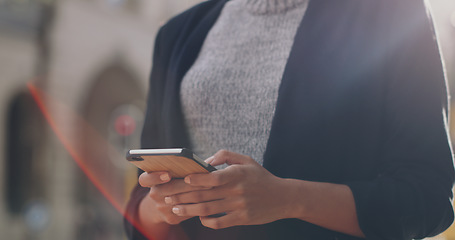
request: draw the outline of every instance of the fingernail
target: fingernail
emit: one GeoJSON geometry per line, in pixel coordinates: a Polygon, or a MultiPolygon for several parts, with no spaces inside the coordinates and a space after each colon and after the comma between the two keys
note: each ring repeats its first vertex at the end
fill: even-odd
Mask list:
{"type": "Polygon", "coordinates": [[[164,182],[166,182],[170,180],[170,178],[168,174],[166,173],[161,175],[160,174],[160,179],[164,182]]]}
{"type": "Polygon", "coordinates": [[[214,159],[214,156],[212,156],[210,157],[205,160],[205,162],[210,164],[214,159]]]}
{"type": "Polygon", "coordinates": [[[192,183],[191,182],[190,177],[188,176],[184,178],[184,182],[188,184],[192,183]]]}
{"type": "Polygon", "coordinates": [[[165,197],[164,199],[165,203],[169,205],[172,204],[172,198],[170,197],[165,197]]]}
{"type": "Polygon", "coordinates": [[[172,207],[172,212],[177,215],[181,214],[180,213],[180,209],[178,207],[174,207],[173,209],[172,207]]]}

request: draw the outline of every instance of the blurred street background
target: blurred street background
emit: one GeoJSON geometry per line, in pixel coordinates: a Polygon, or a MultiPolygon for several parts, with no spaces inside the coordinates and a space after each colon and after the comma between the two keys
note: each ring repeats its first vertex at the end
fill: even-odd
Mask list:
{"type": "MultiPolygon", "coordinates": [[[[139,147],[139,139],[144,111],[154,38],[159,27],[171,17],[201,0],[0,0],[0,239],[36,240],[53,239],[77,240],[125,239],[122,223],[122,210],[136,179],[136,169],[125,161],[125,150],[139,147]]],[[[455,0],[428,0],[433,14],[447,72],[451,91],[455,92],[455,0]]],[[[436,239],[455,240],[455,226],[436,239]]]]}

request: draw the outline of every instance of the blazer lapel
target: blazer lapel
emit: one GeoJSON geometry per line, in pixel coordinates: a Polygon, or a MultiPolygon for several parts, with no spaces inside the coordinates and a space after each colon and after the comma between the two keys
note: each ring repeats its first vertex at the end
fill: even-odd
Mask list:
{"type": "Polygon", "coordinates": [[[355,116],[362,116],[361,107],[367,105],[366,101],[374,101],[374,95],[380,87],[374,86],[381,83],[379,68],[381,64],[377,58],[373,58],[365,52],[380,52],[382,44],[376,25],[375,11],[379,1],[338,0],[311,0],[297,32],[281,82],[275,114],[272,124],[271,132],[264,157],[264,167],[276,175],[297,178],[303,178],[324,181],[336,181],[339,174],[341,156],[338,155],[343,152],[343,140],[345,132],[355,124],[355,116]],[[281,161],[285,158],[286,164],[281,161]]]}

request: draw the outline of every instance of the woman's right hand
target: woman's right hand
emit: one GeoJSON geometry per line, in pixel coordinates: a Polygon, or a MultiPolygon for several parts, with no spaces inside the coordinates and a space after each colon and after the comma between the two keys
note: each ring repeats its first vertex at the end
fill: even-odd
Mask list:
{"type": "Polygon", "coordinates": [[[173,205],[168,201],[171,199],[166,197],[178,194],[207,189],[209,188],[197,187],[191,186],[185,183],[183,179],[171,179],[169,173],[165,172],[154,172],[148,173],[144,172],[139,177],[139,183],[142,187],[146,187],[150,188],[148,195],[142,200],[139,212],[139,220],[143,225],[148,223],[157,224],[165,223],[171,225],[175,225],[191,217],[182,217],[175,215],[172,211],[173,205]]]}

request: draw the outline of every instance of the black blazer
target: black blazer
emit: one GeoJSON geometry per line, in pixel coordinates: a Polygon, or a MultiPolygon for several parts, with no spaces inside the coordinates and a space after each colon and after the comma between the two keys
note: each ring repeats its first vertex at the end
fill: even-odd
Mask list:
{"type": "MultiPolygon", "coordinates": [[[[447,93],[442,65],[432,25],[422,0],[315,0],[310,2],[306,13],[299,27],[282,79],[275,113],[264,159],[264,167],[279,177],[347,184],[354,195],[360,226],[368,239],[411,239],[435,235],[446,229],[454,221],[451,202],[454,173],[451,148],[447,133],[447,93]]],[[[206,36],[227,0],[212,0],[200,4],[170,20],[158,33],[155,46],[146,118],[142,138],[142,148],[191,147],[183,120],[179,96],[180,82],[197,57],[206,36]]],[[[203,227],[196,217],[181,224],[191,239],[356,239],[295,219],[287,219],[260,226],[244,226],[214,231],[203,227]]],[[[148,191],[138,185],[133,192],[127,211],[134,215],[139,202],[148,191]]],[[[129,234],[139,239],[140,234],[127,224],[129,234]]]]}

